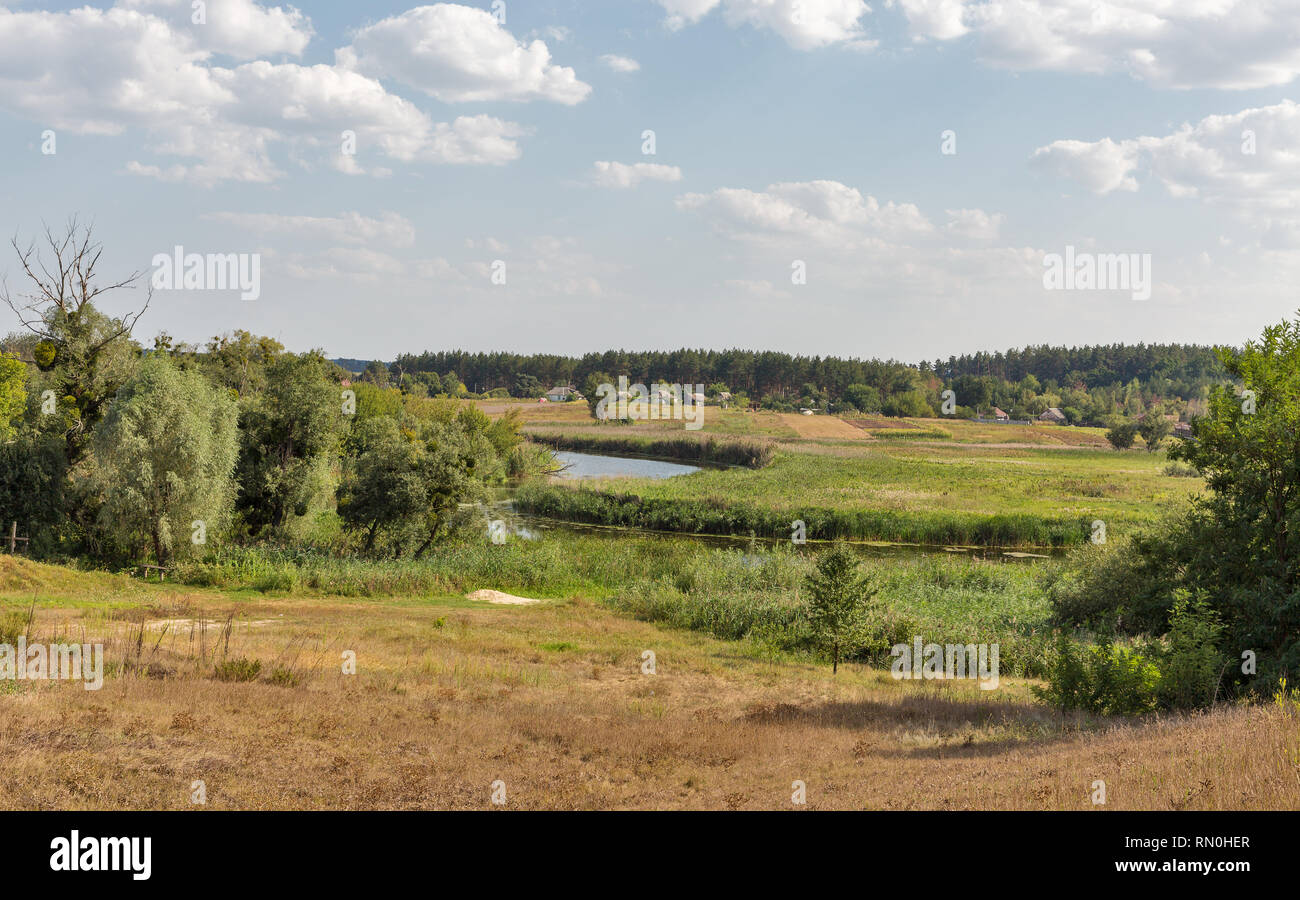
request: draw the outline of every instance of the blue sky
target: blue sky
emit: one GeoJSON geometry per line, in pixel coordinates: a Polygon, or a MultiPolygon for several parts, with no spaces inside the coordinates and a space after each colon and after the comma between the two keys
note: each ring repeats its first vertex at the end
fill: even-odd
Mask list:
{"type": "MultiPolygon", "coordinates": [[[[1290,102],[1300,62],[1300,5],[1262,1],[894,0],[661,0],[505,2],[503,24],[490,4],[207,1],[197,25],[190,0],[120,0],[115,4],[12,3],[0,9],[0,200],[10,232],[25,238],[74,214],[94,221],[107,275],[150,268],[155,253],[260,253],[261,297],[243,302],[235,291],[159,290],[136,335],[145,341],[161,329],[190,342],[238,328],[275,336],[290,347],[364,358],[452,347],[574,354],[608,348],[739,347],[914,360],[1035,343],[1182,341],[1239,343],[1300,307],[1292,288],[1300,265],[1300,110],[1290,102]],[[1042,260],[1070,244],[1081,252],[1150,254],[1153,288],[1146,302],[1125,291],[1046,291],[1042,260]],[[341,153],[343,130],[357,132],[356,155],[341,153]],[[945,130],[956,132],[956,154],[940,152],[945,130]],[[655,131],[656,154],[643,154],[643,131],[655,131]],[[791,283],[793,262],[805,263],[807,283],[791,283]],[[505,262],[506,284],[491,283],[494,262],[505,262]]],[[[0,263],[12,289],[20,286],[11,252],[0,263]]],[[[4,308],[0,331],[16,324],[4,308]]]]}

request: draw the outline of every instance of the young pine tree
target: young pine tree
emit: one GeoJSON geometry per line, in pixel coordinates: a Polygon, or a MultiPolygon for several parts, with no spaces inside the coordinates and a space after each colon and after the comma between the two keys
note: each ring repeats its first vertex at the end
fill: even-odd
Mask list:
{"type": "Polygon", "coordinates": [[[816,571],[808,576],[805,583],[810,597],[807,608],[808,619],[817,642],[832,654],[833,673],[837,671],[841,655],[865,639],[868,623],[869,603],[878,590],[869,577],[861,574],[853,554],[844,544],[838,543],[819,558],[816,571]]]}

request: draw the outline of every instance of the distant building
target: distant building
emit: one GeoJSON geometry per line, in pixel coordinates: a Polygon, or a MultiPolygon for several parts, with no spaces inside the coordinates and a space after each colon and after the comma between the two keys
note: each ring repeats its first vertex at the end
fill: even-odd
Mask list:
{"type": "Polygon", "coordinates": [[[718,393],[717,398],[720,405],[724,408],[728,408],[732,399],[732,394],[727,391],[722,391],[718,393]]]}
{"type": "Polygon", "coordinates": [[[1048,409],[1038,417],[1039,421],[1055,424],[1065,424],[1067,420],[1065,416],[1059,408],[1052,407],[1048,409]]]}
{"type": "Polygon", "coordinates": [[[1189,423],[1179,422],[1173,426],[1173,433],[1175,437],[1186,439],[1192,437],[1193,431],[1192,427],[1189,423]]]}
{"type": "Polygon", "coordinates": [[[557,386],[552,388],[546,393],[545,398],[550,402],[567,402],[576,391],[572,386],[557,386]]]}
{"type": "Polygon", "coordinates": [[[993,409],[993,416],[997,421],[1009,421],[1009,414],[999,408],[995,407],[993,409]]]}

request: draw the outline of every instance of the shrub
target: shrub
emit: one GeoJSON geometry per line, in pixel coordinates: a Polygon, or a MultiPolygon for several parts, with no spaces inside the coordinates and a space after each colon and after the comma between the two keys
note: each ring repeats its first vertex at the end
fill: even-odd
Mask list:
{"type": "MultiPolygon", "coordinates": [[[[271,684],[284,687],[297,687],[302,681],[301,675],[296,672],[290,667],[277,664],[272,669],[270,677],[271,684]]],[[[260,662],[257,667],[260,671],[260,662]]]]}
{"type": "Polygon", "coordinates": [[[1138,649],[1119,645],[1104,639],[1091,646],[1081,645],[1064,632],[1058,632],[1048,662],[1047,687],[1033,686],[1034,694],[1062,711],[1077,710],[1109,715],[1137,715],[1155,710],[1161,674],[1155,663],[1138,649]]]}
{"type": "Polygon", "coordinates": [[[1171,628],[1165,639],[1165,646],[1160,663],[1161,673],[1158,695],[1161,707],[1187,709],[1207,706],[1214,702],[1225,661],[1217,648],[1222,629],[1218,616],[1201,601],[1191,602],[1186,592],[1180,592],[1171,616],[1171,628]]]}
{"type": "Polygon", "coordinates": [[[245,682],[256,680],[260,675],[262,668],[261,660],[252,660],[242,657],[216,663],[213,676],[222,681],[245,682]]]}

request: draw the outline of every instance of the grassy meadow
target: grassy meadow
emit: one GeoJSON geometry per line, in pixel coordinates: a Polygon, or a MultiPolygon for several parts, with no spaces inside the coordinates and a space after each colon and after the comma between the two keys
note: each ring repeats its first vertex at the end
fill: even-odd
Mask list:
{"type": "MultiPolygon", "coordinates": [[[[595,556],[596,547],[555,542],[562,550],[510,549],[495,570],[470,557],[430,561],[422,588],[372,579],[369,593],[347,597],[301,584],[291,590],[257,591],[232,575],[224,588],[154,583],[0,557],[0,605],[36,640],[103,640],[112,673],[98,693],[74,683],[10,681],[0,699],[0,807],[37,809],[191,809],[198,780],[209,809],[491,809],[492,783],[505,782],[508,809],[789,809],[792,781],[804,781],[811,809],[1089,809],[1092,780],[1105,779],[1111,809],[1295,808],[1300,802],[1300,735],[1294,714],[1272,706],[1225,708],[1207,714],[1136,721],[1059,715],[1029,697],[1029,680],[1004,674],[999,690],[982,692],[971,682],[906,682],[864,664],[845,665],[833,678],[827,666],[749,636],[736,642],[667,623],[669,617],[625,602],[616,582],[621,550],[603,562],[561,562],[570,584],[535,606],[502,606],[467,600],[460,587],[495,585],[524,589],[542,554],[595,556]],[[355,652],[356,674],[340,671],[343,651],[355,652]],[[655,675],[642,674],[643,652],[654,652],[655,675]]],[[[1040,614],[1025,591],[1035,575],[1028,567],[944,560],[921,563],[920,579],[895,573],[917,615],[989,617],[990,622],[1040,614]]],[[[326,586],[340,577],[299,559],[326,586]]],[[[700,558],[701,578],[726,579],[700,558]]],[[[271,566],[245,559],[245,575],[271,566]]]]}
{"type": "MultiPolygon", "coordinates": [[[[1165,475],[1164,453],[1114,452],[1093,431],[932,421],[874,421],[722,411],[696,436],[661,425],[599,427],[579,404],[482,403],[490,415],[521,408],[528,432],[589,449],[715,454],[729,443],[764,449],[753,462],[661,481],[616,479],[576,489],[552,482],[524,484],[519,495],[594,503],[596,524],[608,524],[624,509],[650,510],[666,531],[782,534],[796,511],[808,518],[810,543],[737,541],[554,526],[498,546],[472,533],[436,546],[421,559],[340,557],[323,542],[216,549],[172,568],[166,582],[0,556],[0,627],[8,640],[103,642],[107,677],[99,692],[72,682],[6,680],[0,698],[0,808],[193,809],[196,781],[212,809],[492,809],[492,783],[505,782],[508,809],[789,809],[793,781],[804,781],[812,809],[1092,809],[1092,782],[1105,779],[1110,809],[1295,808],[1300,805],[1300,728],[1294,703],[1221,705],[1206,713],[1128,717],[1058,712],[1033,694],[1046,670],[1053,632],[1048,585],[1070,563],[1058,555],[1030,559],[855,544],[873,584],[869,644],[833,675],[810,630],[804,594],[821,542],[838,528],[856,536],[954,544],[1071,545],[1094,517],[1120,534],[1201,490],[1200,479],[1165,475]],[[1000,645],[1000,684],[987,692],[974,680],[895,680],[887,648],[917,636],[928,642],[1000,645]],[[537,601],[514,606],[472,598],[484,589],[537,601]]],[[[582,520],[591,510],[575,505],[557,517],[582,520]]]]}
{"type": "MultiPolygon", "coordinates": [[[[750,468],[716,468],[666,480],[617,478],[594,484],[534,486],[521,497],[525,507],[540,515],[588,523],[719,534],[778,536],[797,518],[808,523],[810,538],[1030,547],[1076,545],[1090,538],[1093,521],[1102,520],[1110,533],[1122,534],[1128,526],[1149,522],[1204,489],[1199,479],[1166,474],[1168,463],[1164,452],[1114,451],[1099,430],[1046,425],[1024,426],[944,420],[846,419],[708,408],[698,439],[713,437],[721,442],[771,440],[771,463],[750,468]]],[[[595,424],[581,403],[532,408],[520,403],[527,429],[541,441],[564,448],[601,452],[602,444],[615,453],[639,440],[645,445],[682,436],[681,423],[654,422],[623,426],[595,424]]]]}

